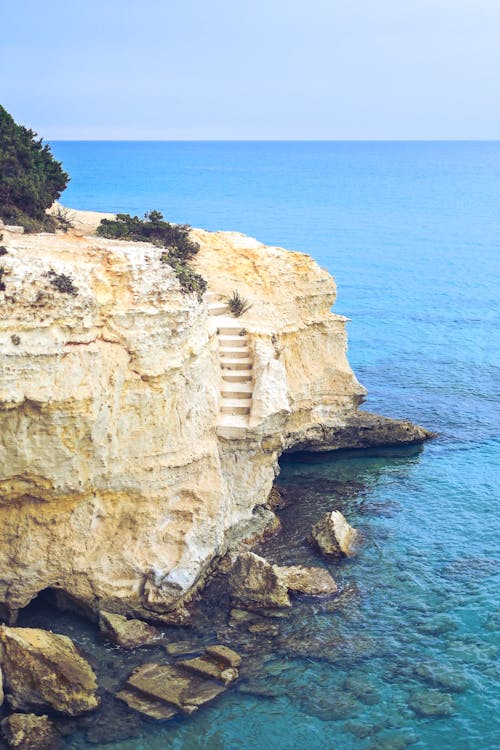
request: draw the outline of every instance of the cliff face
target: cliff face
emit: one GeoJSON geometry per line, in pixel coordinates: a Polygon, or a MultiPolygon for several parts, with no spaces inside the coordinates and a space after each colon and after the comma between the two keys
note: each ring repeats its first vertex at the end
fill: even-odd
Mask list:
{"type": "Polygon", "coordinates": [[[42,590],[52,588],[93,613],[100,609],[168,620],[201,580],[211,561],[254,524],[256,507],[267,501],[281,451],[292,446],[325,448],[327,438],[350,424],[364,393],[346,361],[345,318],[330,313],[335,294],[334,280],[307,255],[266,247],[240,234],[194,231],[201,250],[195,262],[209,284],[209,292],[201,305],[194,295],[183,295],[171,268],[160,261],[161,250],[147,244],[109,241],[81,235],[26,235],[3,231],[8,254],[1,258],[5,290],[0,293],[0,606],[10,620],[42,590]],[[222,297],[236,289],[253,305],[241,319],[229,316],[222,297]]]}

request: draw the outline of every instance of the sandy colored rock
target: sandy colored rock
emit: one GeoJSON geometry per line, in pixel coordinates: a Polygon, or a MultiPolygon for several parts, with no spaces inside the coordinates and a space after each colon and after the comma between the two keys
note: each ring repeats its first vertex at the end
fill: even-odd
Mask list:
{"type": "Polygon", "coordinates": [[[99,702],[97,695],[97,685],[94,673],[87,661],[79,654],[71,640],[67,637],[32,628],[11,628],[0,625],[0,661],[4,675],[6,697],[13,710],[30,711],[49,709],[71,716],[76,716],[96,708],[99,702]]]}
{"type": "Polygon", "coordinates": [[[212,700],[225,690],[225,686],[218,682],[201,678],[175,665],[169,665],[150,663],[141,666],[135,669],[128,678],[125,688],[116,695],[124,701],[131,707],[150,715],[163,713],[153,718],[169,718],[177,712],[190,714],[199,708],[203,704],[212,700]],[[145,709],[151,702],[151,709],[149,713],[145,709]],[[141,701],[142,709],[136,708],[141,701]],[[170,712],[169,716],[163,715],[170,712]]]}
{"type": "Polygon", "coordinates": [[[239,554],[234,563],[229,579],[231,593],[234,600],[250,608],[289,607],[291,605],[287,587],[280,577],[276,568],[263,558],[251,552],[244,552],[239,554]]]}
{"type": "Polygon", "coordinates": [[[61,737],[56,728],[46,715],[41,715],[14,713],[9,716],[1,722],[1,728],[10,748],[14,750],[57,750],[60,746],[61,737]]]}
{"type": "Polygon", "coordinates": [[[187,660],[182,660],[176,664],[199,676],[217,680],[221,682],[225,685],[232,683],[238,676],[238,671],[235,667],[222,665],[208,654],[204,656],[197,657],[187,660]]]}
{"type": "Polygon", "coordinates": [[[313,527],[311,533],[311,541],[318,547],[322,554],[329,557],[349,557],[355,554],[356,546],[359,542],[359,532],[352,528],[348,523],[343,515],[340,511],[333,511],[324,515],[313,527]]]}
{"type": "Polygon", "coordinates": [[[206,648],[206,653],[212,657],[218,662],[227,667],[233,667],[237,668],[241,665],[242,657],[232,649],[222,644],[216,644],[206,648]]]}
{"type": "MultiPolygon", "coordinates": [[[[148,620],[174,621],[186,616],[185,603],[203,583],[214,560],[262,527],[263,515],[255,512],[269,497],[282,451],[296,447],[324,450],[383,439],[392,442],[396,427],[366,425],[367,416],[357,410],[365,395],[347,361],[346,318],[330,313],[336,292],[333,278],[307,255],[268,246],[236,232],[191,232],[201,248],[193,263],[208,282],[210,292],[220,299],[236,289],[253,305],[242,321],[252,366],[250,415],[241,428],[221,420],[221,357],[217,331],[221,326],[196,296],[183,294],[172,268],[160,260],[162,249],[146,243],[121,242],[89,236],[102,217],[92,212],[76,212],[77,228],[65,235],[5,233],[4,290],[0,292],[0,611],[13,623],[19,610],[46,588],[68,595],[93,616],[103,610],[148,620]],[[54,276],[69,276],[77,293],[63,293],[54,284],[54,276]]],[[[397,438],[412,442],[416,434],[409,428],[397,438]]]]}
{"type": "Polygon", "coordinates": [[[330,574],[326,569],[317,567],[291,566],[281,566],[279,569],[279,576],[288,590],[292,592],[315,596],[321,596],[330,595],[336,593],[338,588],[336,583],[330,574]]]}
{"type": "Polygon", "coordinates": [[[99,627],[104,636],[109,640],[124,648],[129,649],[135,648],[139,646],[150,645],[154,644],[159,638],[158,630],[153,626],[136,619],[128,619],[124,616],[102,611],[100,614],[99,621],[99,627]]]}

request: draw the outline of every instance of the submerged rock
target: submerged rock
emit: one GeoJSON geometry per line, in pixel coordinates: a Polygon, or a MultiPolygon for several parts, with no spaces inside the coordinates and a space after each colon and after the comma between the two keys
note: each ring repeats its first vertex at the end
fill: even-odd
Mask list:
{"type": "Polygon", "coordinates": [[[468,686],[468,682],[461,673],[445,665],[434,662],[422,662],[415,667],[415,675],[425,682],[434,687],[442,688],[450,691],[459,693],[465,691],[468,686]]]}
{"type": "Polygon", "coordinates": [[[347,556],[349,557],[355,554],[356,546],[359,542],[359,532],[350,526],[340,511],[333,511],[324,515],[312,528],[310,540],[325,556],[338,558],[347,556]]]}
{"type": "Polygon", "coordinates": [[[73,643],[68,637],[33,628],[12,628],[0,625],[0,661],[5,677],[5,691],[7,699],[14,710],[31,711],[49,709],[71,716],[75,716],[96,708],[98,704],[96,677],[88,662],[79,654],[73,643]]]}
{"type": "Polygon", "coordinates": [[[443,717],[452,715],[455,711],[452,697],[448,694],[433,690],[423,690],[412,693],[409,699],[408,704],[413,711],[418,715],[426,717],[443,717]]]}
{"type": "Polygon", "coordinates": [[[137,619],[128,619],[124,616],[104,611],[100,611],[99,626],[101,632],[110,641],[126,649],[132,649],[140,646],[151,645],[157,641],[159,637],[158,631],[155,627],[137,619]]]}
{"type": "Polygon", "coordinates": [[[14,750],[57,750],[60,746],[61,737],[54,725],[45,714],[40,716],[32,714],[13,713],[1,722],[1,728],[10,748],[14,750]]]}

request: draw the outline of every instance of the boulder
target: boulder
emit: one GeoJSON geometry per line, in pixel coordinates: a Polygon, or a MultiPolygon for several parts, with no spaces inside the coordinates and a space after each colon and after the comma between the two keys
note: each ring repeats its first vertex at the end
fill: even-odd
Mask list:
{"type": "Polygon", "coordinates": [[[336,593],[338,589],[337,585],[331,575],[326,569],[317,567],[289,566],[279,567],[278,574],[289,591],[314,596],[321,596],[330,595],[336,593]]]}
{"type": "Polygon", "coordinates": [[[243,552],[235,560],[229,578],[229,583],[233,599],[249,608],[270,608],[291,607],[287,586],[280,577],[278,567],[272,565],[265,559],[251,552],[243,552]]]}
{"type": "Polygon", "coordinates": [[[199,676],[219,681],[226,685],[232,683],[238,676],[238,670],[234,667],[224,665],[207,655],[186,660],[176,663],[179,665],[199,676]]]}
{"type": "Polygon", "coordinates": [[[159,639],[159,635],[158,631],[155,627],[137,619],[128,619],[124,616],[104,611],[101,611],[99,618],[99,627],[106,639],[126,649],[132,649],[141,646],[154,644],[159,639]]]}
{"type": "Polygon", "coordinates": [[[96,677],[88,662],[80,655],[72,642],[68,637],[51,633],[40,629],[0,627],[0,663],[4,674],[6,698],[13,709],[28,712],[50,709],[71,716],[76,716],[96,708],[98,704],[96,677]]]}
{"type": "Polygon", "coordinates": [[[60,745],[61,737],[54,725],[45,714],[40,716],[32,714],[13,713],[1,722],[1,728],[10,748],[17,750],[56,750],[60,745]]]}
{"type": "Polygon", "coordinates": [[[356,546],[359,542],[360,533],[350,526],[343,515],[340,511],[333,511],[325,514],[313,527],[309,541],[318,547],[322,554],[328,557],[333,557],[337,558],[354,556],[356,550],[356,546]]]}

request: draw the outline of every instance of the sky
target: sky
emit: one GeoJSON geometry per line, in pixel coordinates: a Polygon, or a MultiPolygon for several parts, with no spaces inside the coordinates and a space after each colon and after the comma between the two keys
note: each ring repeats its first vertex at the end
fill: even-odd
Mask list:
{"type": "Polygon", "coordinates": [[[500,139],[500,0],[84,0],[2,0],[0,11],[0,102],[16,119],[50,140],[136,139],[141,140],[268,139],[500,139]]]}

